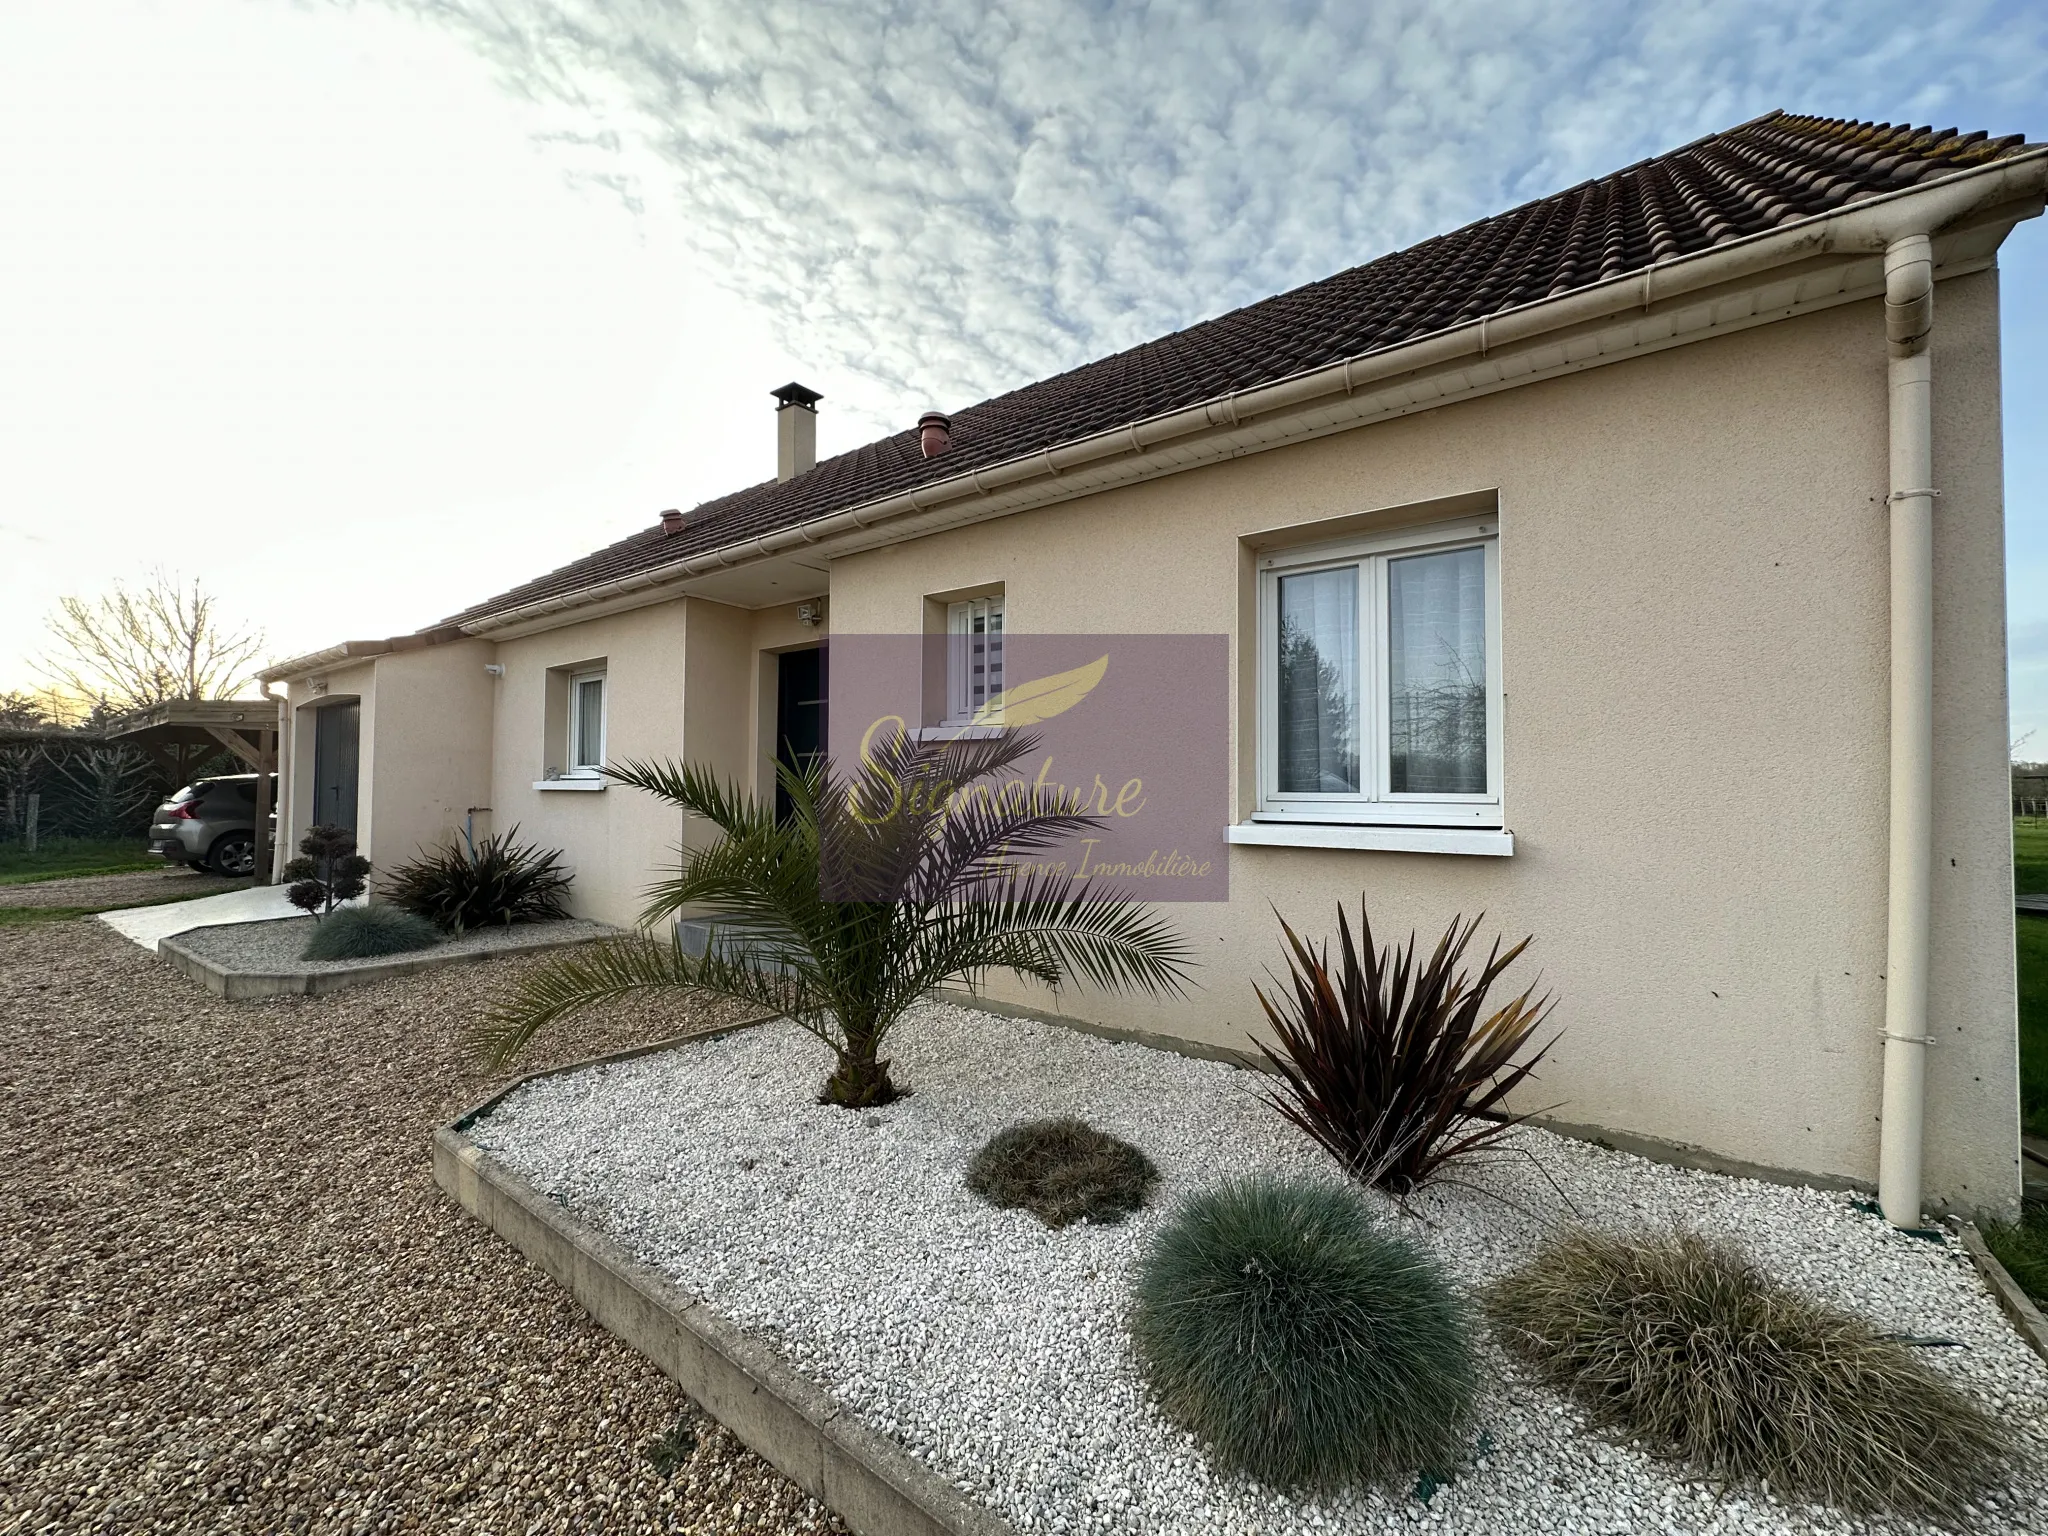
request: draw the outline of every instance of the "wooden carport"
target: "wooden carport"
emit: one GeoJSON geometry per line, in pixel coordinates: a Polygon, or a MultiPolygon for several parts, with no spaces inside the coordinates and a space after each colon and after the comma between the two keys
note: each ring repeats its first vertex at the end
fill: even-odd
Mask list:
{"type": "Polygon", "coordinates": [[[185,784],[194,770],[225,748],[256,776],[254,871],[258,883],[271,883],[273,866],[267,831],[272,808],[271,777],[276,772],[280,706],[274,698],[191,701],[169,701],[109,722],[106,739],[140,749],[163,767],[172,783],[185,784]]]}

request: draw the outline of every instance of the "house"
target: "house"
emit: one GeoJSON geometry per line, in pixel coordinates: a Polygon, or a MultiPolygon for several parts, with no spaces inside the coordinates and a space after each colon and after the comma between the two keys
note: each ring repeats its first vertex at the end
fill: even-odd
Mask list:
{"type": "MultiPolygon", "coordinates": [[[[1559,1122],[1703,1150],[1724,1162],[1878,1184],[1887,1215],[1911,1226],[1925,1204],[2010,1211],[2018,1199],[2014,964],[2007,803],[1997,248],[2016,221],[2041,213],[2048,147],[1970,134],[1772,114],[1615,173],[818,464],[814,391],[777,390],[778,473],[405,637],[345,644],[284,663],[285,827],[350,820],[385,869],[489,807],[489,823],[566,851],[579,912],[623,922],[683,829],[674,813],[602,780],[606,761],[684,756],[769,792],[774,744],[822,744],[821,641],[946,632],[989,665],[1000,637],[1120,632],[1217,637],[1226,721],[1215,784],[1229,895],[1170,909],[1204,960],[1202,989],[1182,1001],[1013,993],[1010,1001],[1186,1041],[1240,1045],[1257,1016],[1250,983],[1278,960],[1274,908],[1314,934],[1363,893],[1381,931],[1435,933],[1453,913],[1485,913],[1488,930],[1531,934],[1566,1029],[1540,1085],[1559,1122]],[[1397,678],[1418,663],[1401,604],[1459,652],[1464,695],[1423,752],[1397,678]],[[1322,698],[1279,653],[1305,634],[1335,660],[1322,698]]],[[[978,700],[963,672],[927,687],[924,726],[966,718],[978,700]]]]}

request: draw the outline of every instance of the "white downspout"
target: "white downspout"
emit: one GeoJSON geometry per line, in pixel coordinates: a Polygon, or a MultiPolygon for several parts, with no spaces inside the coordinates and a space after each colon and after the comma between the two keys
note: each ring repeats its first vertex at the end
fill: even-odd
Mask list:
{"type": "Polygon", "coordinates": [[[1933,320],[1933,265],[1930,235],[1916,232],[1893,239],[1885,253],[1890,445],[1890,844],[1884,1072],[1879,1175],[1879,1200],[1886,1219],[1898,1228],[1921,1226],[1932,865],[1933,733],[1933,587],[1932,382],[1929,343],[1933,320]]]}

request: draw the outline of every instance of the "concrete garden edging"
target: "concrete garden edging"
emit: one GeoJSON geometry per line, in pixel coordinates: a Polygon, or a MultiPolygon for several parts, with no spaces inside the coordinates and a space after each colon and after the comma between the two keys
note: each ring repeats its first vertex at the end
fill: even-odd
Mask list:
{"type": "Polygon", "coordinates": [[[530,1081],[649,1054],[750,1027],[753,1021],[671,1039],[528,1076],[435,1131],[433,1174],[445,1193],[564,1288],[595,1321],[646,1357],[748,1447],[841,1517],[858,1536],[1015,1536],[1010,1523],[962,1495],[950,1483],[883,1436],[843,1411],[828,1393],[789,1367],[778,1353],[691,1296],[484,1152],[464,1132],[509,1094],[530,1081]]]}
{"type": "Polygon", "coordinates": [[[318,995],[438,967],[555,950],[598,941],[604,936],[583,931],[572,938],[547,936],[542,925],[535,925],[533,936],[480,949],[457,949],[444,945],[391,957],[313,970],[247,971],[231,969],[180,944],[181,934],[159,940],[156,952],[176,969],[226,1000],[237,1001],[280,995],[318,995]]]}

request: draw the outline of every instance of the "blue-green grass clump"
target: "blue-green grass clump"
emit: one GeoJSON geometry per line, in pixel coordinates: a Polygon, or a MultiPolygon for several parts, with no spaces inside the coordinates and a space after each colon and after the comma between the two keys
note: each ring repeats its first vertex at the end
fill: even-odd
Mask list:
{"type": "Polygon", "coordinates": [[[1434,1261],[1413,1242],[1379,1227],[1356,1190],[1330,1182],[1266,1176],[1228,1183],[1188,1199],[1155,1237],[1141,1259],[1131,1326],[1138,1361],[1160,1409],[1205,1444],[1218,1468],[1284,1488],[1325,1489],[1352,1483],[1385,1483],[1451,1467],[1462,1455],[1478,1382],[1470,1310],[1434,1261]]]}
{"type": "Polygon", "coordinates": [[[372,958],[429,949],[444,937],[432,922],[402,909],[383,904],[338,909],[319,921],[301,955],[304,960],[322,961],[372,958]]]}

